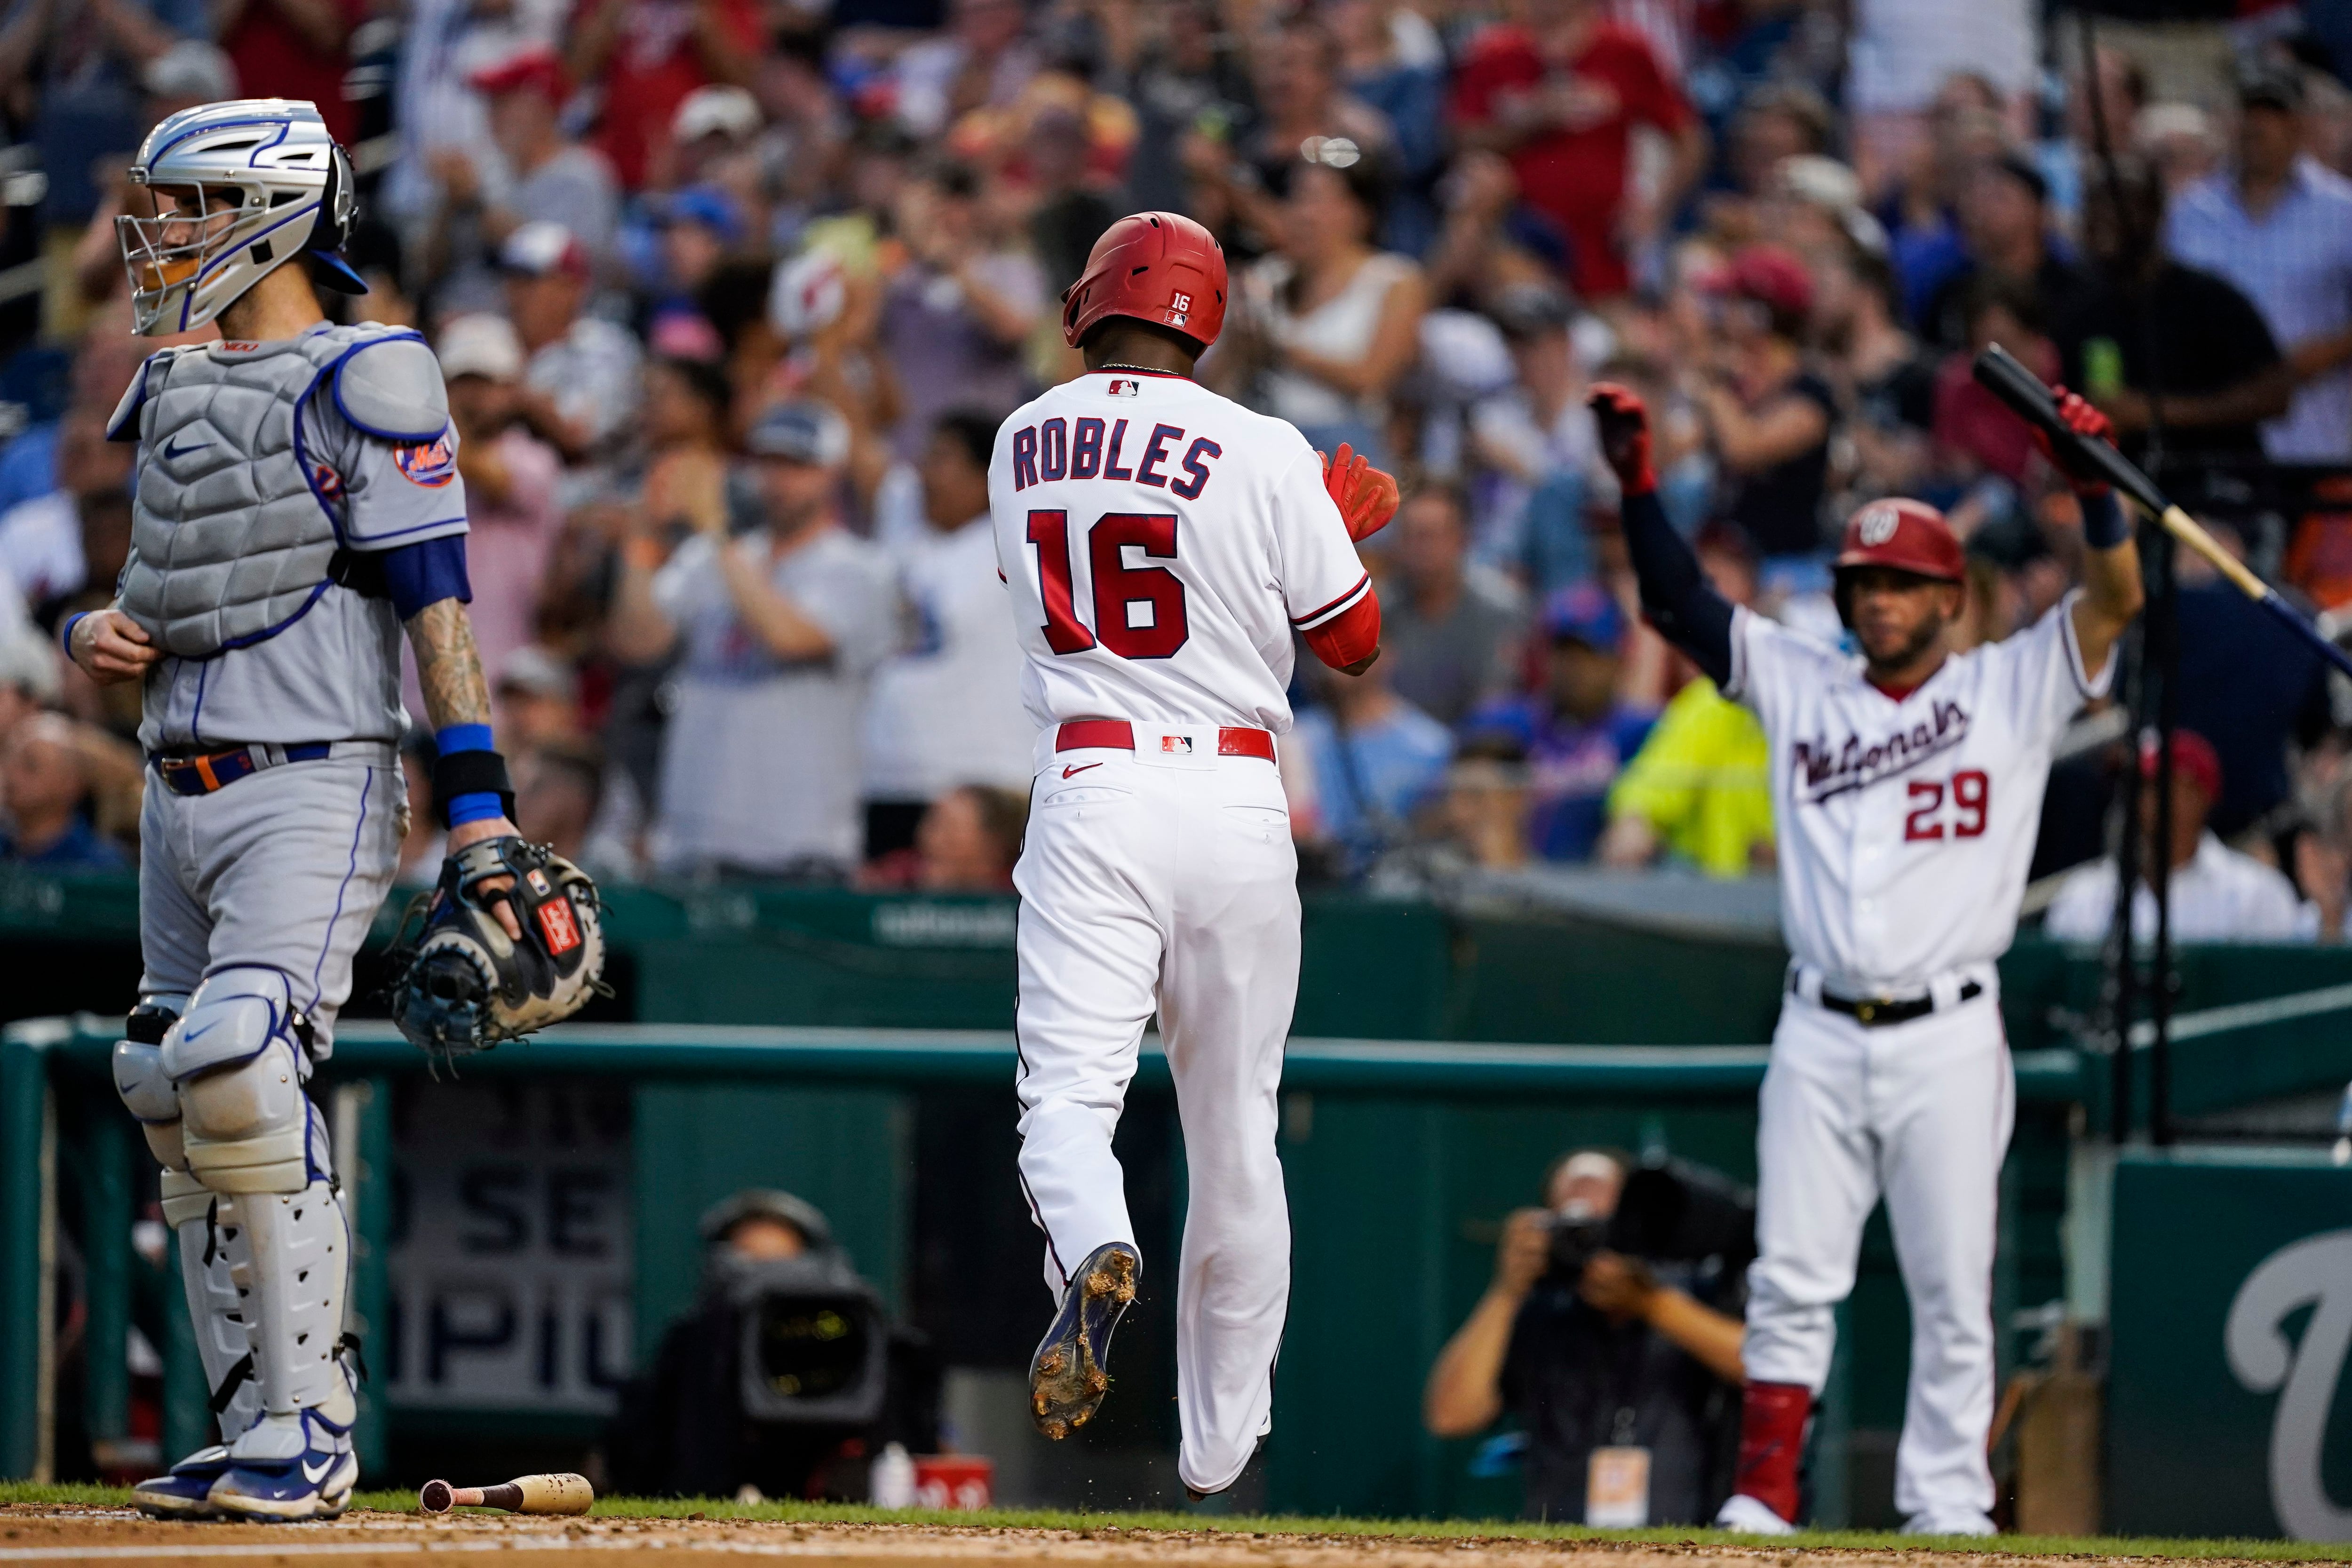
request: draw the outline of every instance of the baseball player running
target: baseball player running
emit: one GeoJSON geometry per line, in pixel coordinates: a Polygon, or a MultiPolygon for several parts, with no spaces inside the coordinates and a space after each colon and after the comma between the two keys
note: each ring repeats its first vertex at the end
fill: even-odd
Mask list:
{"type": "MultiPolygon", "coordinates": [[[[2074,479],[2084,510],[2085,584],[2032,626],[2000,643],[1953,652],[1950,634],[1962,607],[1963,551],[1939,512],[1914,500],[1874,500],[1849,520],[1835,566],[1836,604],[1862,652],[1856,659],[1715,595],[1655,500],[1645,409],[1631,391],[1603,384],[1592,395],[1608,458],[1622,482],[1624,530],[1648,616],[1727,692],[1758,712],[1770,744],[1784,932],[1793,958],[1759,1101],[1758,1237],[1743,1352],[1747,1379],[1738,1481],[1717,1522],[1759,1534],[1789,1532],[1799,1512],[1798,1467],[1808,1419],[1831,1367],[1834,1308],[1852,1289],[1862,1227],[1875,1200],[1886,1203],[1914,1324],[1906,1419],[1897,1451],[1895,1502],[1915,1533],[1990,1534],[1994,1494],[1985,1447],[1995,1395],[1990,1291],[1999,1172],[2012,1127],[2013,1076],[1998,1009],[1996,959],[2011,942],[2054,740],[2074,713],[2108,687],[2112,649],[2142,603],[2138,558],[2119,509],[2104,486],[2074,479]]],[[[2077,396],[2063,395],[2067,423],[2083,435],[2105,437],[2106,420],[2077,396]]]]}
{"type": "Polygon", "coordinates": [[[1033,1417],[1055,1439],[1089,1420],[1107,1390],[1109,1336],[1134,1293],[1140,1260],[1111,1142],[1145,1027],[1156,1010],[1176,1089],[1192,1195],[1177,1275],[1180,1476],[1195,1498],[1231,1487],[1271,1424],[1272,1374],[1288,1295],[1288,1220],[1276,1143],[1276,1093],[1299,968],[1299,899],[1275,736],[1287,731],[1295,632],[1326,665],[1357,673],[1377,657],[1380,608],[1353,542],[1383,524],[1398,502],[1394,482],[1342,447],[1328,467],[1291,425],[1248,411],[1189,379],[1226,314],[1227,268],[1214,238],[1188,217],[1147,212],[1106,230],[1065,300],[1066,341],[1083,351],[1087,373],[1016,411],[999,430],[989,477],[999,565],[1012,590],[1029,716],[1041,727],[1027,837],[1018,866],[1020,1177],[1046,1244],[1045,1277],[1059,1310],[1032,1364],[1033,1417]]]}
{"type": "Polygon", "coordinates": [[[113,1063],[119,1089],[163,1167],[162,1191],[223,1439],[134,1489],[137,1506],[154,1516],[307,1520],[341,1514],[357,1477],[342,1321],[351,1237],[320,1114],[302,1089],[350,988],[352,958],[392,879],[404,826],[399,636],[405,627],[441,745],[436,784],[453,856],[509,835],[504,764],[489,748],[488,701],[467,616],[466,509],[438,363],[417,333],[374,325],[329,326],[312,283],[355,294],[365,287],[338,257],[354,216],[351,166],[310,102],[251,99],[201,106],[169,116],[146,137],[129,174],[152,198],[152,214],[117,219],[141,333],[182,332],[217,319],[226,341],[161,352],[145,362],[113,417],[110,436],[140,444],[131,555],[111,606],[72,617],[62,633],[70,657],[98,681],[143,683],[142,741],[153,771],[142,812],[141,918],[144,973],[113,1063]]]}

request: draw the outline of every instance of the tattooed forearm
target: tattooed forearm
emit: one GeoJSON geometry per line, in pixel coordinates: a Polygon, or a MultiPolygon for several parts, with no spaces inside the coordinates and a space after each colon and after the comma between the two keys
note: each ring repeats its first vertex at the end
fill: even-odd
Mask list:
{"type": "Polygon", "coordinates": [[[445,598],[418,612],[405,626],[415,657],[429,725],[436,731],[453,724],[490,722],[488,689],[464,604],[455,598],[445,598]]]}

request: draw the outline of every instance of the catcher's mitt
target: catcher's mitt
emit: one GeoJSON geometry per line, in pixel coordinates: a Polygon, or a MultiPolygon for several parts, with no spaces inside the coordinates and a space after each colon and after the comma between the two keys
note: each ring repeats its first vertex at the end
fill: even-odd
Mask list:
{"type": "Polygon", "coordinates": [[[437,887],[411,902],[393,952],[397,973],[391,990],[392,1016],[405,1037],[429,1054],[448,1057],[485,1049],[572,1016],[602,984],[604,950],[598,890],[587,874],[547,847],[510,836],[474,844],[446,859],[437,887]],[[494,913],[499,901],[510,902],[524,937],[518,945],[494,913]],[[512,886],[485,890],[482,883],[501,877],[512,877],[512,886]]]}

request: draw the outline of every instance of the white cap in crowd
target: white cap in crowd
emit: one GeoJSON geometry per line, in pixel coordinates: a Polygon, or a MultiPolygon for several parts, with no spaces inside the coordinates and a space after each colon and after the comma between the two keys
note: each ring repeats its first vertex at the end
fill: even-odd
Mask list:
{"type": "Polygon", "coordinates": [[[570,228],[552,220],[537,220],[520,225],[510,233],[499,253],[499,266],[508,272],[531,277],[543,277],[561,271],[584,279],[592,268],[586,247],[570,228]]]}
{"type": "Polygon", "coordinates": [[[722,135],[731,141],[742,142],[757,134],[763,121],[758,103],[748,90],[735,86],[706,85],[689,93],[679,104],[670,127],[673,141],[686,144],[709,135],[722,135]]]}
{"type": "Polygon", "coordinates": [[[463,375],[479,375],[498,383],[519,379],[525,366],[522,347],[511,323],[502,316],[485,312],[457,316],[442,328],[436,350],[445,378],[453,380],[463,375]]]}

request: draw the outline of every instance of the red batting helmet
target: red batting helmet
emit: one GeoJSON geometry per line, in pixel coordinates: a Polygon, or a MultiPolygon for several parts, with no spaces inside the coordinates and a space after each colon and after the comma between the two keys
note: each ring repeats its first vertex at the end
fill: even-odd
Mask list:
{"type": "Polygon", "coordinates": [[[1834,563],[1838,576],[1836,599],[1842,619],[1848,619],[1844,574],[1850,570],[1869,567],[1887,568],[1930,579],[1958,584],[1965,580],[1965,563],[1962,547],[1940,511],[1924,502],[1908,499],[1887,499],[1867,502],[1849,518],[1834,563]]]}
{"type": "Polygon", "coordinates": [[[1127,316],[1179,331],[1206,348],[1220,334],[1226,309],[1227,270],[1222,250],[1213,235],[1197,222],[1176,213],[1153,212],[1128,216],[1110,226],[1095,243],[1080,279],[1063,295],[1066,342],[1075,348],[1091,327],[1107,316],[1127,316]]]}

